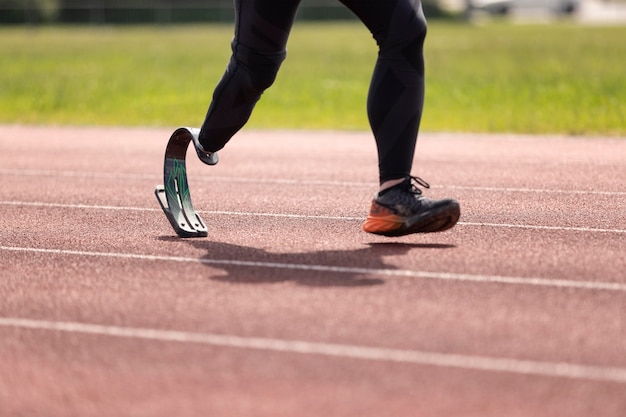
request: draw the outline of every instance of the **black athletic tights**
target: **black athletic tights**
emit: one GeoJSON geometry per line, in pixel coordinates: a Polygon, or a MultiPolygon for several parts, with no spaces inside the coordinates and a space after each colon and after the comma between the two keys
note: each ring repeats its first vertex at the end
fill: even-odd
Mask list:
{"type": "MultiPolygon", "coordinates": [[[[370,86],[367,105],[368,116],[377,145],[379,164],[380,182],[402,178],[410,175],[424,99],[424,71],[423,46],[426,33],[426,23],[420,0],[339,0],[361,19],[371,32],[379,47],[379,53],[370,86]]],[[[232,44],[232,55],[224,75],[217,86],[200,133],[200,141],[207,151],[216,151],[222,148],[247,121],[256,103],[265,89],[272,85],[281,64],[286,56],[286,45],[300,0],[235,0],[235,34],[232,44]]]]}

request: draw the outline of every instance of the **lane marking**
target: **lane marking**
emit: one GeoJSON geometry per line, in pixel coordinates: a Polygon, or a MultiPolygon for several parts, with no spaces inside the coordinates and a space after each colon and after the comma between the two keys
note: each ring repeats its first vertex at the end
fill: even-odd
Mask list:
{"type": "Polygon", "coordinates": [[[13,201],[0,201],[0,205],[22,206],[31,207],[57,208],[78,209],[108,210],[129,211],[155,211],[161,212],[161,209],[153,208],[147,208],[124,206],[97,205],[75,204],[55,203],[35,202],[13,201]]]}
{"type": "Polygon", "coordinates": [[[324,343],[295,340],[227,335],[169,330],[162,330],[82,323],[25,319],[8,317],[0,319],[0,326],[24,329],[41,330],[167,342],[198,344],[229,348],[248,349],[307,355],[316,355],[361,360],[391,362],[479,371],[496,372],[548,377],[621,383],[626,383],[626,368],[594,366],[563,362],[551,362],[423,351],[415,350],[371,347],[345,344],[324,343]]]}
{"type": "Polygon", "coordinates": [[[605,233],[609,233],[626,234],[626,229],[606,229],[582,227],[566,227],[556,226],[534,225],[513,224],[499,223],[468,222],[467,222],[459,222],[456,224],[461,224],[465,226],[491,227],[498,228],[512,228],[527,229],[542,230],[563,231],[582,232],[605,233]]]}
{"type": "Polygon", "coordinates": [[[575,190],[553,189],[520,188],[510,187],[494,187],[472,186],[459,186],[450,185],[446,186],[434,186],[431,188],[453,189],[473,191],[505,192],[518,193],[538,193],[561,194],[586,195],[624,196],[626,196],[626,191],[610,191],[588,190],[575,190]]]}
{"type": "Polygon", "coordinates": [[[24,169],[0,169],[0,175],[24,176],[49,177],[84,178],[118,179],[151,179],[153,180],[161,178],[163,176],[142,174],[102,172],[76,171],[44,170],[24,169]]]}
{"type": "MultiPolygon", "coordinates": [[[[0,169],[0,175],[49,177],[53,176],[71,178],[130,179],[134,179],[162,181],[162,177],[158,175],[137,174],[129,173],[94,172],[70,171],[19,169],[0,169]]],[[[283,179],[268,179],[252,177],[248,178],[221,176],[198,176],[193,180],[196,181],[273,184],[288,185],[317,185],[332,186],[365,187],[376,188],[377,184],[373,182],[353,181],[313,180],[283,179]]],[[[503,187],[467,186],[445,185],[432,185],[432,189],[445,189],[471,191],[479,191],[525,193],[538,193],[584,195],[626,196],[626,191],[579,190],[547,189],[503,187]]]]}
{"type": "Polygon", "coordinates": [[[481,275],[394,269],[366,268],[308,264],[270,262],[184,257],[157,255],[108,252],[99,252],[72,250],[23,247],[0,246],[0,250],[11,252],[39,253],[53,255],[76,256],[129,259],[147,261],[158,261],[192,263],[198,263],[207,265],[230,266],[324,272],[328,273],[351,274],[428,279],[445,281],[468,282],[490,283],[576,289],[626,292],[626,283],[612,282],[582,281],[559,279],[552,279],[529,277],[519,277],[492,275],[481,275]]]}
{"type": "MultiPolygon", "coordinates": [[[[516,224],[475,222],[466,222],[460,221],[456,225],[465,226],[487,227],[500,228],[513,228],[539,230],[568,231],[577,232],[626,234],[626,229],[612,229],[581,227],[572,227],[516,224]]],[[[0,201],[0,205],[40,207],[78,209],[82,209],[131,211],[154,212],[159,212],[162,210],[155,208],[146,208],[125,206],[92,205],[34,202],[12,201],[0,201]]],[[[241,212],[214,210],[215,211],[203,210],[197,210],[199,214],[218,215],[246,216],[304,219],[336,220],[341,221],[362,221],[365,217],[337,216],[307,215],[281,213],[253,212],[241,212]]]]}

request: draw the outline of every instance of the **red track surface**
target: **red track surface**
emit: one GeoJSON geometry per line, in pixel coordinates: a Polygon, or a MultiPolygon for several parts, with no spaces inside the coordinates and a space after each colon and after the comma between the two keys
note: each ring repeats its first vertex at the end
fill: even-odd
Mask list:
{"type": "Polygon", "coordinates": [[[187,240],[177,239],[153,196],[154,186],[161,182],[163,152],[171,130],[145,129],[47,128],[0,126],[0,275],[0,416],[499,416],[624,416],[626,405],[626,141],[609,139],[425,134],[420,138],[414,172],[432,182],[431,197],[452,196],[462,201],[462,222],[449,232],[390,239],[367,235],[359,229],[377,185],[374,142],[367,133],[301,132],[242,132],[222,153],[217,167],[205,167],[191,153],[188,165],[193,202],[209,226],[209,238],[187,240]]]}

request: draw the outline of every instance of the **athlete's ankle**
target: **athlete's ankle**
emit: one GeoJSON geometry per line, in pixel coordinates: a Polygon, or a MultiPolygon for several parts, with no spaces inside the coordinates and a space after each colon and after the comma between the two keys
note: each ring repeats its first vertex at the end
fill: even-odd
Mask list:
{"type": "Polygon", "coordinates": [[[405,181],[407,179],[404,177],[402,178],[390,180],[385,181],[380,185],[379,192],[380,193],[393,187],[405,181]]]}

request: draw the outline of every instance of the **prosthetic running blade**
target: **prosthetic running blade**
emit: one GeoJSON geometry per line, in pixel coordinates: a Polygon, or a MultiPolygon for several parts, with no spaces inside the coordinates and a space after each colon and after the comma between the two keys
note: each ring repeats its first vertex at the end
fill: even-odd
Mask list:
{"type": "Polygon", "coordinates": [[[178,236],[185,238],[194,237],[206,237],[208,234],[206,226],[200,216],[195,212],[192,202],[186,172],[186,155],[189,143],[197,139],[200,129],[182,127],[173,132],[166,147],[164,165],[164,185],[158,185],[155,189],[155,195],[162,209],[178,236]]]}

